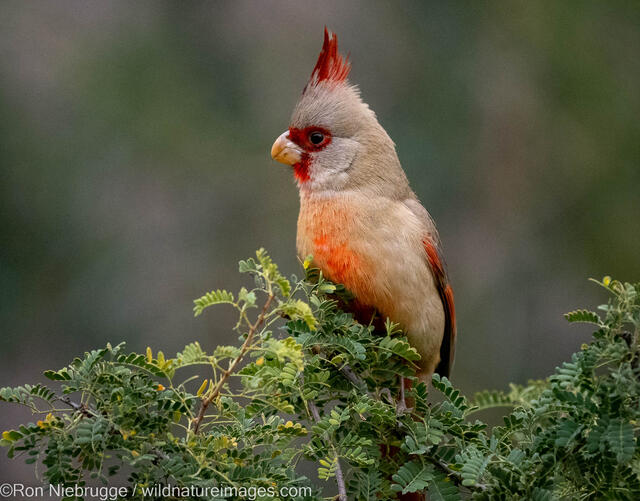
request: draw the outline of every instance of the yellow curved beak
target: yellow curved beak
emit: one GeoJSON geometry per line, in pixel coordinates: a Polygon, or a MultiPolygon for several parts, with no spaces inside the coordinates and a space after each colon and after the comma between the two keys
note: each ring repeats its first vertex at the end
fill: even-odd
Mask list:
{"type": "Polygon", "coordinates": [[[289,139],[289,131],[287,130],[278,137],[271,148],[271,155],[273,159],[284,164],[293,165],[301,161],[302,152],[299,146],[298,146],[289,139]]]}

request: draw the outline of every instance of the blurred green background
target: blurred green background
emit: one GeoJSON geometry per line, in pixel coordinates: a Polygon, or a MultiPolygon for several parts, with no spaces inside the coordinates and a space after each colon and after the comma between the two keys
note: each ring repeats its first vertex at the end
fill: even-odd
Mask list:
{"type": "MultiPolygon", "coordinates": [[[[228,2],[109,1],[3,2],[0,6],[0,324],[2,331],[0,386],[39,382],[44,368],[60,368],[85,350],[125,340],[134,351],[150,346],[170,354],[196,339],[207,349],[231,341],[232,314],[222,308],[194,320],[191,300],[212,287],[235,290],[245,283],[235,264],[264,245],[287,274],[300,272],[294,250],[298,196],[290,170],[270,160],[270,144],[283,130],[320,50],[324,24],[338,34],[342,51],[352,54],[352,78],[397,145],[399,156],[417,194],[438,222],[457,300],[459,339],[453,380],[467,392],[545,376],[589,338],[589,330],[568,326],[561,313],[603,302],[604,294],[586,279],[607,274],[630,281],[640,279],[640,6],[637,1],[394,2],[282,2],[237,0],[228,2]]],[[[30,480],[33,468],[0,456],[1,480],[30,480]]],[[[10,428],[31,417],[8,405],[0,405],[0,427],[10,428]]]]}

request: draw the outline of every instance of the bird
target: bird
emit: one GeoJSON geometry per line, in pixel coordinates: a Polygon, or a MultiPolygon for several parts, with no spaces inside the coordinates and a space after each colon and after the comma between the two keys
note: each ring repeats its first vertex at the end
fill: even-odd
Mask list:
{"type": "MultiPolygon", "coordinates": [[[[312,255],[312,265],[322,271],[324,277],[345,287],[353,297],[351,311],[360,319],[374,313],[399,325],[421,357],[418,362],[417,377],[428,385],[434,372],[449,378],[454,358],[457,332],[453,290],[449,281],[439,236],[434,221],[411,188],[397,155],[395,145],[370,108],[362,99],[359,88],[348,81],[352,62],[338,52],[337,36],[325,27],[323,45],[310,77],[294,108],[288,127],[273,143],[271,154],[273,159],[291,167],[298,188],[300,201],[296,242],[298,256],[302,260],[312,255]]],[[[402,404],[405,382],[401,379],[402,404]]]]}

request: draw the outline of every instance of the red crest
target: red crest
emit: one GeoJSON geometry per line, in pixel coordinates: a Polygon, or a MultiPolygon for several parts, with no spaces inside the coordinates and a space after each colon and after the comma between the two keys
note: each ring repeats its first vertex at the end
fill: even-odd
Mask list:
{"type": "Polygon", "coordinates": [[[324,81],[338,83],[343,82],[346,80],[351,68],[350,61],[338,53],[338,43],[337,36],[325,27],[323,46],[311,75],[308,85],[314,85],[324,81]]]}

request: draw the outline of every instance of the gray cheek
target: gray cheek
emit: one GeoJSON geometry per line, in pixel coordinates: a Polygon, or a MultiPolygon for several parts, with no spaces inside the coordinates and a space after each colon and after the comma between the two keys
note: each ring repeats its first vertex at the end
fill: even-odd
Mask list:
{"type": "Polygon", "coordinates": [[[359,150],[359,144],[354,141],[342,138],[338,138],[324,150],[313,155],[311,165],[311,176],[314,189],[339,189],[347,183],[359,150]]]}
{"type": "Polygon", "coordinates": [[[348,171],[352,168],[359,151],[360,147],[359,143],[349,139],[341,138],[337,138],[327,149],[328,157],[331,158],[331,164],[330,169],[335,173],[348,171]]]}
{"type": "Polygon", "coordinates": [[[316,162],[312,169],[311,176],[311,180],[313,189],[320,190],[328,189],[329,190],[338,190],[347,183],[349,177],[348,172],[345,168],[346,165],[334,158],[323,158],[322,161],[316,162]]]}

